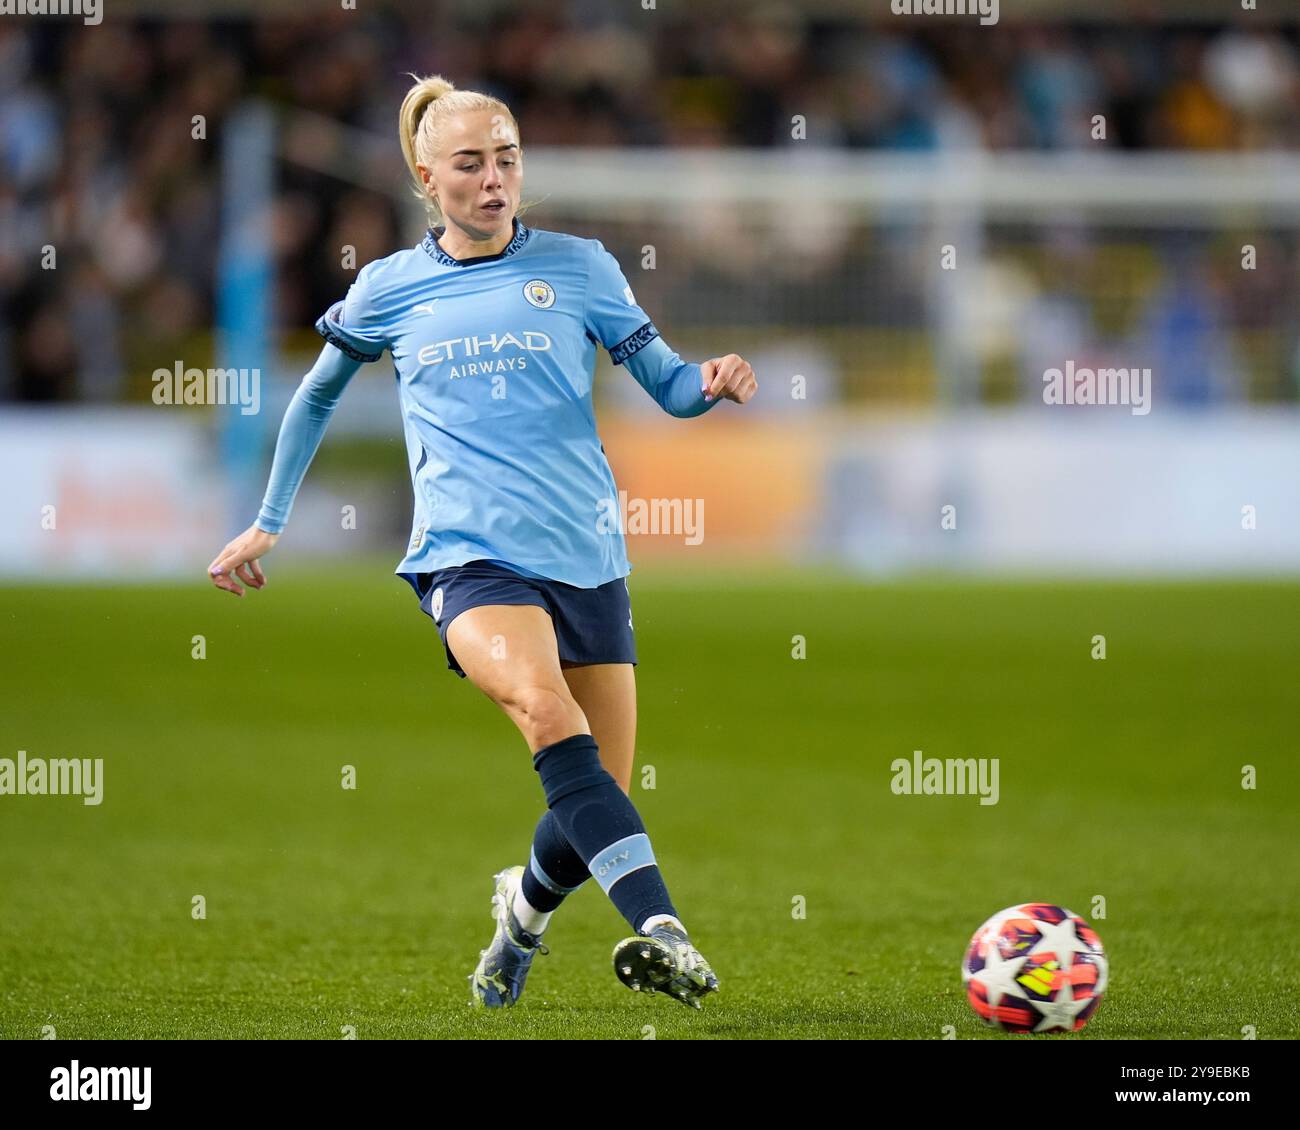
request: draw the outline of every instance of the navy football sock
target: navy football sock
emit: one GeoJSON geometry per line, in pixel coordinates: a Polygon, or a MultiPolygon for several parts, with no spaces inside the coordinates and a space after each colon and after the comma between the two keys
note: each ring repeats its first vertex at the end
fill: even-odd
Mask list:
{"type": "Polygon", "coordinates": [[[553,812],[547,808],[537,824],[530,854],[530,860],[522,879],[523,894],[528,903],[538,911],[549,912],[557,908],[566,896],[579,888],[590,876],[590,872],[582,858],[576,853],[561,830],[553,812]]]}
{"type": "Polygon", "coordinates": [[[635,932],[650,915],[676,915],[639,814],[629,798],[599,762],[598,747],[590,734],[577,734],[539,750],[533,757],[550,809],[565,838],[635,932]]]}

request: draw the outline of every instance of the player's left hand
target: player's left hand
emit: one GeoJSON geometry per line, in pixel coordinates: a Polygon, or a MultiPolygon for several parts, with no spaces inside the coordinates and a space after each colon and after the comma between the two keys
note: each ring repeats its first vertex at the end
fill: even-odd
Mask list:
{"type": "Polygon", "coordinates": [[[757,383],[751,365],[735,353],[701,362],[704,399],[725,398],[744,405],[757,391],[757,383]]]}

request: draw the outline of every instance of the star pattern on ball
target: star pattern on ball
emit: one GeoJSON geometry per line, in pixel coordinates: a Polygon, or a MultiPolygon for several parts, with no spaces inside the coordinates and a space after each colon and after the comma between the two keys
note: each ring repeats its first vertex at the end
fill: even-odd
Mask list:
{"type": "Polygon", "coordinates": [[[1081,953],[1091,953],[1090,947],[1079,938],[1074,922],[1068,918],[1060,923],[1054,924],[1040,920],[1034,921],[1041,937],[1029,949],[1028,954],[1052,952],[1067,975],[1074,962],[1074,955],[1081,953]]]}
{"type": "Polygon", "coordinates": [[[1041,1001],[1029,998],[1029,1002],[1038,1012],[1041,1018],[1038,1024],[1033,1028],[1033,1032],[1041,1032],[1057,1028],[1072,1030],[1078,1015],[1088,1004],[1090,998],[1075,999],[1073,992],[1073,986],[1067,977],[1051,1001],[1041,1001]]]}
{"type": "Polygon", "coordinates": [[[995,942],[988,945],[985,954],[985,967],[971,976],[971,980],[983,986],[987,994],[989,1007],[995,1009],[999,1006],[1002,996],[1009,993],[1015,995],[1019,992],[1015,979],[1020,973],[1027,959],[1024,954],[1011,959],[1004,958],[995,942]]]}

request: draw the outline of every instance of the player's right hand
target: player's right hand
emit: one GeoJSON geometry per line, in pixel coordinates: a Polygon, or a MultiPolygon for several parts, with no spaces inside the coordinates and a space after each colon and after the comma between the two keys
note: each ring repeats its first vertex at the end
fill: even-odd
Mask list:
{"type": "Polygon", "coordinates": [[[257,560],[270,550],[278,540],[279,535],[264,531],[254,525],[228,543],[208,567],[209,578],[215,586],[243,597],[245,589],[238,582],[242,579],[246,584],[260,590],[266,586],[266,578],[257,560]]]}

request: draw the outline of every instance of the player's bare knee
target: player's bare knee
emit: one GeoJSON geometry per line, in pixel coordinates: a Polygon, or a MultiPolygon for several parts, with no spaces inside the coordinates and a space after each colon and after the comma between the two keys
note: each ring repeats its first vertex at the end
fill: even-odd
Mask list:
{"type": "Polygon", "coordinates": [[[554,743],[581,731],[585,726],[585,720],[576,702],[567,691],[540,685],[523,685],[512,689],[500,698],[501,705],[517,724],[531,745],[537,748],[554,743]]]}

